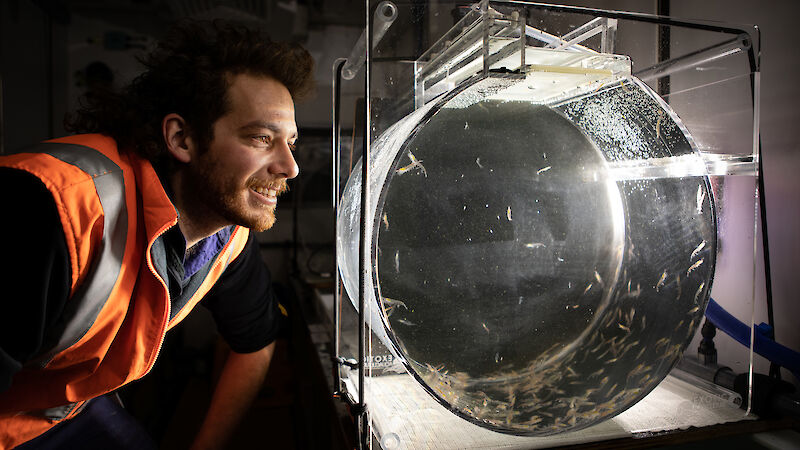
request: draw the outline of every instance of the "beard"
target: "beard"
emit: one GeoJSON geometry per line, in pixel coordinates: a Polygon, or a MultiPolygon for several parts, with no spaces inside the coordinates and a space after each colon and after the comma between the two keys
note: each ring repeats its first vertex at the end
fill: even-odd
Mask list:
{"type": "Polygon", "coordinates": [[[255,187],[265,187],[275,191],[278,196],[289,189],[285,179],[269,180],[253,177],[248,178],[244,183],[233,174],[220,170],[216,160],[208,157],[206,152],[206,158],[201,158],[197,165],[188,170],[188,185],[192,187],[188,194],[194,197],[195,210],[200,213],[195,215],[202,220],[203,216],[209,219],[215,217],[224,219],[227,223],[243,226],[258,232],[270,229],[275,223],[275,206],[252,201],[250,191],[255,187]]]}

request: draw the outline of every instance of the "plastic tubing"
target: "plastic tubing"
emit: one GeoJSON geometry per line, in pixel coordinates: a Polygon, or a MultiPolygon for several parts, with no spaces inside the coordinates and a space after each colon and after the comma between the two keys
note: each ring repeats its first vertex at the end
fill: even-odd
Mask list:
{"type": "MultiPolygon", "coordinates": [[[[800,381],[800,353],[779,344],[756,330],[754,348],[755,352],[791,372],[800,381]]],[[[718,328],[746,347],[750,345],[750,327],[739,320],[729,313],[712,299],[710,299],[705,313],[706,317],[718,328]]]]}
{"type": "MultiPolygon", "coordinates": [[[[373,16],[373,32],[372,47],[374,48],[397,17],[397,8],[394,3],[387,1],[383,1],[377,7],[373,16]]],[[[346,80],[352,80],[364,64],[366,51],[366,36],[363,31],[342,69],[342,78],[346,80]]]]}

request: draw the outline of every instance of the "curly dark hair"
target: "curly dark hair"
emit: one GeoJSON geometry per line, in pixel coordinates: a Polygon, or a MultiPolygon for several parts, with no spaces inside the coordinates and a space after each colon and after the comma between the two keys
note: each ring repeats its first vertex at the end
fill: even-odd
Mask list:
{"type": "Polygon", "coordinates": [[[299,45],[272,41],[262,32],[222,21],[205,22],[187,21],[174,26],[152,52],[139,60],[147,69],[120,92],[102,90],[89,93],[83,98],[81,109],[65,118],[65,127],[73,133],[99,133],[112,136],[122,151],[133,151],[160,167],[168,169],[169,165],[161,130],[162,118],[168,114],[177,113],[186,120],[188,132],[198,141],[202,149],[207,148],[213,137],[213,123],[230,110],[228,94],[230,76],[244,73],[252,75],[271,77],[284,85],[296,101],[310,93],[313,88],[313,60],[308,52],[299,45]]]}

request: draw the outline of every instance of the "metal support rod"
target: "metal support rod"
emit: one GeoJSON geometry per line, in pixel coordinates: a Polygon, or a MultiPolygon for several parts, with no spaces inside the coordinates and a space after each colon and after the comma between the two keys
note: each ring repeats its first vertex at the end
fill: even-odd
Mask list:
{"type": "MultiPolygon", "coordinates": [[[[373,49],[382,38],[397,16],[397,8],[395,4],[389,1],[382,1],[377,7],[373,15],[374,29],[371,39],[373,49]]],[[[366,55],[366,29],[361,35],[352,50],[342,71],[342,77],[347,80],[353,79],[364,64],[366,55]]]]}
{"type": "MultiPolygon", "coordinates": [[[[750,338],[749,353],[748,387],[747,398],[747,415],[751,414],[753,395],[753,379],[754,369],[753,365],[755,341],[755,317],[757,254],[758,230],[760,202],[759,200],[760,186],[756,182],[754,197],[754,210],[753,261],[751,304],[750,338]]],[[[754,96],[753,99],[753,154],[754,158],[760,158],[760,135],[759,131],[760,121],[760,72],[756,71],[753,75],[754,96]]]]}
{"type": "MultiPolygon", "coordinates": [[[[760,138],[759,136],[758,164],[757,168],[758,172],[758,183],[760,206],[761,234],[764,265],[765,283],[768,323],[771,328],[771,338],[775,340],[775,330],[772,283],[768,233],[767,215],[766,206],[766,195],[764,182],[763,161],[763,156],[760,149],[760,138]]],[[[781,379],[780,368],[776,363],[770,363],[769,375],[775,378],[781,379]]]]}
{"type": "Polygon", "coordinates": [[[688,69],[745,51],[750,48],[751,44],[749,37],[743,34],[732,39],[682,56],[664,61],[633,74],[644,82],[670,75],[677,72],[688,69]]]}
{"type": "MultiPolygon", "coordinates": [[[[759,198],[760,202],[761,228],[763,256],[764,261],[765,283],[768,323],[772,329],[772,334],[769,338],[775,339],[776,332],[774,319],[772,283],[770,260],[766,203],[766,194],[764,184],[763,157],[761,153],[761,141],[759,132],[757,147],[757,166],[758,188],[761,194],[759,198]]],[[[756,45],[760,40],[760,31],[756,26],[755,37],[749,36],[752,44],[748,50],[748,57],[752,74],[751,79],[751,93],[753,100],[754,113],[756,111],[756,102],[760,103],[760,45],[756,45]]],[[[771,361],[769,372],[770,377],[781,379],[780,366],[771,361]]]]}
{"type": "Polygon", "coordinates": [[[482,1],[480,5],[482,16],[483,14],[484,19],[482,23],[482,31],[483,35],[482,39],[483,57],[483,77],[488,76],[489,68],[489,63],[488,59],[489,51],[489,42],[490,30],[494,20],[488,14],[488,1],[482,1]]]}
{"type": "MultiPolygon", "coordinates": [[[[338,216],[339,194],[339,170],[341,146],[341,72],[346,61],[343,57],[334,61],[333,70],[332,97],[332,118],[333,122],[332,135],[332,197],[334,224],[338,216]]],[[[334,339],[334,362],[338,363],[340,356],[341,297],[342,293],[340,275],[338,268],[338,256],[336,248],[338,241],[338,227],[335,226],[334,255],[336,265],[333,313],[334,339]]],[[[341,381],[338,364],[334,364],[333,383],[336,395],[342,391],[341,381]]]]}
{"type": "Polygon", "coordinates": [[[367,44],[364,51],[365,65],[365,127],[363,135],[362,162],[362,175],[360,221],[359,262],[359,286],[358,313],[359,317],[358,340],[358,402],[356,406],[356,417],[358,444],[359,449],[367,448],[368,437],[370,433],[367,419],[365,397],[365,340],[366,336],[365,311],[367,291],[367,271],[369,267],[370,253],[370,247],[367,243],[368,237],[368,229],[367,225],[369,202],[369,185],[371,112],[370,103],[370,81],[371,73],[370,54],[373,43],[373,39],[369,17],[369,0],[366,0],[365,35],[367,44]]]}
{"type": "Polygon", "coordinates": [[[520,35],[519,41],[520,49],[520,73],[524,73],[526,66],[526,53],[527,41],[525,33],[525,28],[527,24],[527,14],[525,9],[521,9],[514,12],[516,14],[516,18],[518,22],[519,31],[520,35]]]}
{"type": "MultiPolygon", "coordinates": [[[[369,194],[368,178],[369,170],[369,141],[368,137],[370,108],[367,94],[366,105],[367,126],[366,124],[363,140],[362,167],[362,181],[361,192],[359,258],[359,287],[358,310],[358,398],[356,409],[359,444],[361,440],[361,436],[365,431],[365,424],[363,423],[365,408],[364,394],[365,376],[364,370],[365,366],[365,312],[367,285],[366,269],[368,270],[369,247],[367,243],[367,214],[369,194]]],[[[367,69],[367,81],[369,72],[367,69]]]]}

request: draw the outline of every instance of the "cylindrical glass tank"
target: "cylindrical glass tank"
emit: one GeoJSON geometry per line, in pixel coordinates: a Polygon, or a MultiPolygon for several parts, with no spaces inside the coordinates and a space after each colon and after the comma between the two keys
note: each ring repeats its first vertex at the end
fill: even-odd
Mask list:
{"type": "MultiPolygon", "coordinates": [[[[711,287],[716,251],[716,233],[712,194],[702,160],[685,128],[666,103],[636,78],[626,77],[622,82],[552,105],[498,98],[494,94],[508,81],[485,79],[415,111],[385,132],[373,143],[367,230],[372,257],[368,282],[373,331],[400,357],[411,374],[442,404],[465,419],[497,431],[528,435],[545,435],[583,428],[622,412],[650,392],[674,366],[700,323],[711,287]]],[[[338,217],[338,259],[346,289],[352,299],[358,299],[358,275],[361,171],[359,162],[345,188],[338,217]]]]}

